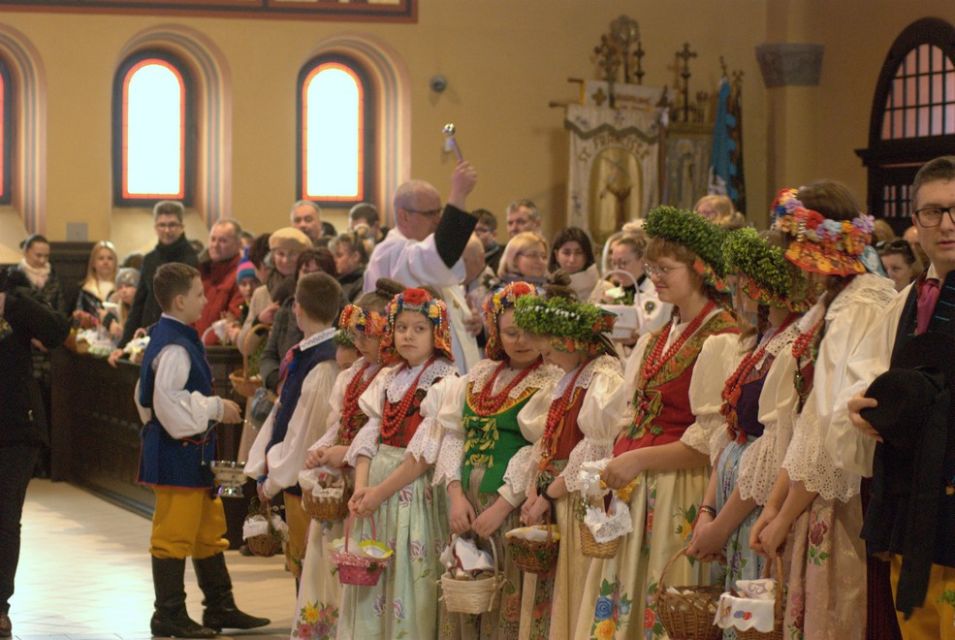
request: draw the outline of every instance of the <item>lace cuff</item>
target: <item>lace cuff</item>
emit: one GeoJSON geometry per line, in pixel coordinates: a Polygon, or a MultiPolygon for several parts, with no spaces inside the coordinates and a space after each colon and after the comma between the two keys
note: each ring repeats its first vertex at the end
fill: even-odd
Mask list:
{"type": "Polygon", "coordinates": [[[313,444],[308,449],[309,452],[315,451],[324,448],[328,448],[334,446],[338,443],[338,424],[336,424],[325,431],[325,433],[313,444]]]}
{"type": "Polygon", "coordinates": [[[696,421],[688,427],[681,437],[681,442],[687,446],[713,459],[720,452],[711,450],[711,442],[719,429],[725,431],[725,422],[721,414],[705,414],[697,417],[696,421]]]}
{"type": "Polygon", "coordinates": [[[442,444],[444,430],[438,420],[434,418],[426,418],[421,423],[406,448],[406,452],[412,456],[418,461],[423,461],[432,465],[437,461],[442,444]]]}
{"type": "Polygon", "coordinates": [[[776,452],[775,434],[767,430],[764,434],[748,446],[741,456],[738,469],[737,486],[743,500],[753,499],[758,505],[765,505],[774,485],[780,467],[776,452]]]}
{"type": "Polygon", "coordinates": [[[580,491],[578,475],[582,463],[595,461],[610,457],[613,449],[613,439],[598,439],[585,438],[571,451],[565,468],[560,474],[564,479],[568,492],[580,491]]]}
{"type": "Polygon", "coordinates": [[[464,443],[463,434],[458,431],[445,430],[444,436],[435,465],[432,484],[446,486],[452,482],[461,480],[461,471],[464,455],[464,443]]]}
{"type": "Polygon", "coordinates": [[[355,467],[359,456],[363,456],[372,459],[378,450],[378,443],[380,427],[380,422],[376,419],[370,420],[358,432],[352,442],[345,456],[345,462],[350,466],[355,467]]]}
{"type": "Polygon", "coordinates": [[[823,427],[817,424],[819,420],[815,410],[815,405],[811,397],[795,427],[793,437],[782,465],[787,471],[791,480],[802,482],[807,490],[818,494],[825,499],[846,502],[860,492],[860,477],[837,468],[823,445],[823,427]]]}
{"type": "Polygon", "coordinates": [[[526,496],[527,491],[536,477],[534,473],[539,456],[536,444],[522,447],[510,459],[504,474],[502,489],[506,486],[512,494],[526,496]]]}

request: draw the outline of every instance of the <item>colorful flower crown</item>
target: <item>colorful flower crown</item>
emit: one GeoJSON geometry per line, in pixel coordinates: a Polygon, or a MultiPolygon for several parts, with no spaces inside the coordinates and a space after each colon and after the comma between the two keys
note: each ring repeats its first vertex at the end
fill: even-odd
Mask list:
{"type": "Polygon", "coordinates": [[[534,296],[525,296],[518,299],[515,304],[515,321],[520,328],[533,334],[553,337],[563,339],[568,351],[581,349],[591,353],[606,352],[609,344],[606,338],[603,334],[612,331],[617,316],[593,304],[579,302],[561,297],[542,298],[534,296]]]}
{"type": "Polygon", "coordinates": [[[344,307],[340,316],[338,326],[344,330],[349,330],[364,334],[370,337],[379,337],[383,336],[386,330],[388,322],[387,316],[376,311],[366,310],[354,304],[349,304],[344,307]]]}
{"type": "Polygon", "coordinates": [[[814,302],[809,282],[804,273],[787,260],[781,248],[772,246],[752,228],[742,228],[729,233],[723,245],[724,259],[727,268],[730,272],[737,271],[739,278],[739,285],[749,297],[765,305],[797,311],[803,311],[809,308],[814,302]]]}
{"type": "Polygon", "coordinates": [[[380,347],[380,359],[383,364],[392,364],[400,359],[394,344],[394,331],[397,318],[403,311],[410,311],[420,313],[426,317],[433,325],[434,346],[435,351],[450,361],[454,361],[453,355],[450,330],[446,305],[442,300],[434,298],[425,290],[418,288],[409,288],[394,297],[387,306],[387,325],[380,347]]]}
{"type": "Polygon", "coordinates": [[[807,208],[797,199],[798,189],[786,188],[778,193],[772,205],[771,214],[774,220],[773,227],[787,233],[793,239],[785,255],[790,262],[805,270],[826,275],[847,276],[866,272],[867,251],[874,227],[874,217],[861,213],[850,221],[831,220],[818,212],[807,208]]]}
{"type": "Polygon", "coordinates": [[[485,353],[487,358],[498,361],[505,359],[506,355],[501,343],[498,323],[501,315],[505,310],[514,308],[517,300],[526,296],[535,296],[539,293],[534,286],[526,282],[518,281],[510,283],[496,291],[491,295],[487,296],[483,305],[483,319],[487,338],[485,353]]]}
{"type": "Polygon", "coordinates": [[[694,270],[702,277],[705,283],[720,293],[727,292],[729,288],[725,282],[725,266],[723,262],[722,244],[726,234],[724,230],[695,213],[669,206],[659,206],[650,211],[643,228],[648,237],[658,238],[682,245],[695,253],[698,258],[693,265],[694,270]]]}

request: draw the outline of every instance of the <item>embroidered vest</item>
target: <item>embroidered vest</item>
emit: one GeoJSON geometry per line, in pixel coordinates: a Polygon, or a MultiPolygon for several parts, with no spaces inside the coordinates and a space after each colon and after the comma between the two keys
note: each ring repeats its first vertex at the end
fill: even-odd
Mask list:
{"type": "MultiPolygon", "coordinates": [[[[164,486],[195,487],[213,487],[213,477],[209,464],[215,458],[216,440],[214,431],[181,440],[173,438],[157,419],[153,409],[153,416],[141,429],[142,446],[138,479],[141,484],[164,486]]],[[[190,392],[196,392],[209,396],[213,394],[211,369],[206,359],[206,353],[196,330],[177,321],[163,317],[153,326],[140,371],[139,404],[152,410],[155,379],[154,361],[165,346],[174,345],[182,346],[189,355],[190,369],[184,389],[190,392]]]]}
{"type": "MultiPolygon", "coordinates": [[[[303,351],[295,351],[286,371],[286,376],[283,382],[275,416],[270,440],[266,448],[266,453],[274,446],[282,442],[287,434],[290,421],[294,413],[301,395],[303,384],[310,372],[318,365],[323,362],[335,359],[336,346],[333,340],[329,339],[318,343],[303,351]]],[[[283,490],[296,495],[301,495],[300,487],[296,484],[283,490]]]]}
{"type": "MultiPolygon", "coordinates": [[[[720,311],[711,317],[662,368],[656,375],[647,382],[646,388],[636,390],[634,400],[635,417],[633,423],[614,444],[614,456],[636,449],[679,441],[687,427],[695,420],[690,406],[689,389],[695,363],[705,341],[709,336],[727,333],[738,333],[738,328],[732,315],[725,311],[720,311]]],[[[663,334],[658,331],[648,342],[644,355],[643,367],[647,364],[646,360],[663,334]]]]}
{"type": "MultiPolygon", "coordinates": [[[[537,390],[529,389],[514,401],[506,403],[500,412],[485,416],[477,414],[473,405],[473,382],[468,387],[466,401],[462,417],[462,422],[465,432],[465,449],[462,476],[462,485],[466,491],[469,487],[471,471],[476,466],[481,466],[486,468],[480,487],[481,493],[494,493],[502,486],[504,474],[511,457],[521,448],[530,444],[522,435],[517,418],[520,411],[527,403],[537,390]]],[[[492,384],[489,379],[486,384],[492,384]]]]}

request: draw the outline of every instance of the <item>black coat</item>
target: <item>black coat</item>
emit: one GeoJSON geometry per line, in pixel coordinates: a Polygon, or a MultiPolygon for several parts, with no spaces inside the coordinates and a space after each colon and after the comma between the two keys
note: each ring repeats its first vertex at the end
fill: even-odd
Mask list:
{"type": "Polygon", "coordinates": [[[144,257],[139,284],[124,329],[123,335],[118,346],[123,347],[132,339],[133,335],[138,328],[147,328],[159,320],[162,311],[153,293],[153,279],[158,268],[164,264],[177,262],[186,264],[198,268],[198,261],[197,254],[183,234],[178,240],[169,245],[158,245],[144,257]]]}
{"type": "Polygon", "coordinates": [[[31,339],[36,338],[48,348],[52,349],[62,344],[69,333],[70,323],[65,315],[54,310],[27,286],[13,286],[7,290],[3,317],[12,329],[12,333],[0,341],[0,445],[25,444],[41,444],[46,442],[46,418],[38,384],[34,378],[32,368],[31,339]]]}

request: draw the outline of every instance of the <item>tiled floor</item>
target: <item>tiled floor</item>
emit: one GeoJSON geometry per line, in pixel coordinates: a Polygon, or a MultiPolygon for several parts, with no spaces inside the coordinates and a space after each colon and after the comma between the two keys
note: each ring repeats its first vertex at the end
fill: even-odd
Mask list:
{"type": "MultiPolygon", "coordinates": [[[[106,502],[83,490],[64,483],[34,480],[30,484],[23,519],[23,542],[14,595],[11,604],[14,637],[24,640],[143,640],[150,638],[149,627],[153,597],[148,543],[150,524],[148,520],[106,502]]],[[[228,551],[227,560],[233,580],[237,604],[250,613],[271,618],[272,625],[256,633],[237,634],[233,637],[267,639],[288,638],[294,606],[294,585],[290,576],[284,572],[281,558],[248,558],[228,551]]],[[[187,606],[193,619],[201,618],[201,595],[190,566],[186,573],[187,606]]]]}

